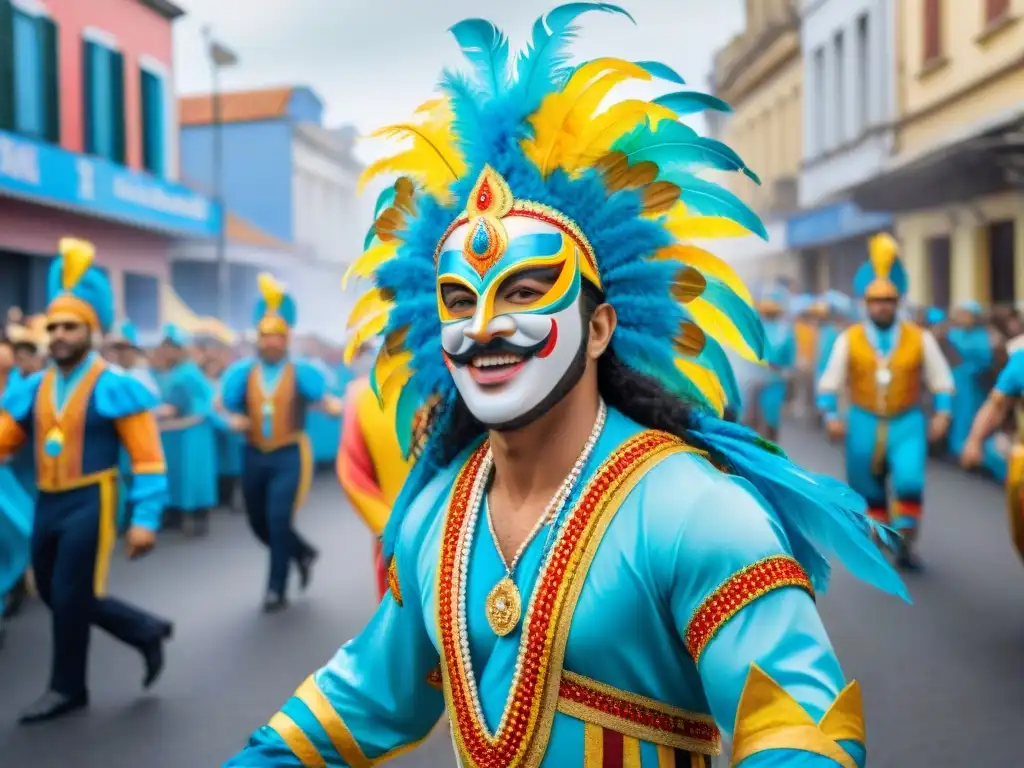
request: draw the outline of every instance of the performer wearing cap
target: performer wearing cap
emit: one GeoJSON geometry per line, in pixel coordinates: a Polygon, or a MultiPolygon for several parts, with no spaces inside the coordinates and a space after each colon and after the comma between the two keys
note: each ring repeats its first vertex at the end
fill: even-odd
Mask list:
{"type": "Polygon", "coordinates": [[[23,713],[21,723],[32,723],[55,718],[87,706],[86,666],[90,627],[96,625],[141,653],[145,665],[144,686],[149,688],[163,669],[163,642],[171,636],[172,624],[105,594],[109,559],[116,540],[118,457],[121,446],[131,455],[134,478],[131,491],[133,518],[125,537],[128,557],[139,558],[154,546],[167,493],[164,459],[152,410],[157,401],[147,389],[118,368],[108,365],[94,350],[94,339],[110,328],[113,320],[113,297],[105,274],[92,265],[94,250],[89,243],[65,238],[50,272],[47,319],[52,365],[6,392],[0,413],[0,461],[27,444],[36,456],[38,495],[32,541],[32,565],[38,591],[53,613],[53,655],[49,690],[23,713]]]}
{"type": "Polygon", "coordinates": [[[755,372],[758,382],[753,391],[754,402],[749,410],[751,414],[751,424],[766,440],[777,441],[783,409],[796,360],[796,343],[792,326],[785,316],[788,293],[780,286],[772,286],[764,291],[756,305],[766,336],[765,360],[767,367],[755,372]]]}
{"type": "Polygon", "coordinates": [[[765,229],[740,200],[697,174],[710,162],[745,171],[735,153],[672,119],[707,102],[684,90],[656,100],[613,103],[596,115],[612,85],[627,79],[681,81],[664,65],[603,58],[568,67],[564,49],[583,10],[623,11],[607,4],[571,3],[539,19],[512,75],[506,36],[491,23],[474,18],[452,28],[479,77],[446,76],[443,97],[421,108],[422,122],[385,135],[424,134],[431,140],[367,170],[409,172],[383,198],[371,242],[356,271],[375,275],[376,287],[354,307],[357,337],[385,336],[373,375],[383,401],[396,400],[397,433],[409,442],[418,408],[438,399],[423,448],[390,515],[383,541],[390,590],[365,630],[308,680],[228,766],[367,766],[418,743],[447,711],[459,764],[479,768],[594,766],[707,766],[728,736],[733,766],[864,766],[866,750],[859,689],[845,680],[811,598],[827,581],[826,551],[835,548],[855,573],[895,593],[905,590],[872,540],[862,501],[839,481],[806,473],[754,433],[718,418],[734,393],[720,338],[759,358],[765,341],[746,291],[723,261],[679,238],[765,229]]]}
{"type": "Polygon", "coordinates": [[[363,377],[350,384],[346,393],[341,437],[336,466],[339,481],[349,501],[374,534],[375,540],[374,560],[377,578],[378,596],[382,598],[386,591],[386,570],[383,563],[380,540],[392,508],[412,466],[411,458],[398,442],[395,430],[397,416],[394,399],[386,404],[380,402],[368,379],[363,377]]]}
{"type": "Polygon", "coordinates": [[[270,569],[263,609],[272,613],[287,606],[287,584],[291,563],[297,566],[302,589],[307,588],[317,551],[293,529],[294,513],[301,507],[312,481],[313,460],[309,438],[305,431],[305,414],[310,407],[322,407],[340,416],[343,407],[339,398],[329,394],[329,380],[320,367],[289,356],[289,339],[298,314],[294,298],[269,274],[259,275],[260,298],[255,307],[254,320],[257,330],[257,356],[235,362],[224,373],[221,392],[222,405],[230,414],[231,426],[248,437],[243,462],[242,491],[250,525],[256,537],[270,549],[270,569]]]}
{"type": "Polygon", "coordinates": [[[913,571],[921,567],[914,548],[921,520],[928,444],[943,438],[949,426],[954,386],[951,369],[934,336],[914,323],[897,320],[898,303],[907,290],[907,277],[898,255],[898,243],[884,232],[870,239],[870,257],[855,274],[855,290],[866,302],[868,319],[850,327],[838,337],[818,386],[818,404],[832,439],[846,439],[846,475],[851,486],[867,500],[872,519],[895,527],[901,534],[897,556],[899,567],[913,571]],[[928,424],[921,405],[925,386],[933,395],[934,414],[928,424]],[[838,413],[838,396],[848,390],[850,403],[846,423],[838,413]],[[890,513],[889,485],[894,498],[890,513]]]}
{"type": "Polygon", "coordinates": [[[142,349],[140,345],[136,328],[130,320],[125,319],[117,323],[106,339],[113,361],[124,369],[127,373],[138,381],[155,395],[159,397],[159,390],[156,380],[150,367],[147,363],[142,349]]]}

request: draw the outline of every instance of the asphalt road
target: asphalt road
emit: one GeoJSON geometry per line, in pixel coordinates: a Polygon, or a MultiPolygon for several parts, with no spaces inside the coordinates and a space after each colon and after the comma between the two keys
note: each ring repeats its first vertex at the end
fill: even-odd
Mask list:
{"type": "MultiPolygon", "coordinates": [[[[249,534],[240,515],[218,515],[209,539],[191,543],[169,534],[151,558],[133,565],[117,559],[112,576],[112,592],[176,619],[177,628],[164,677],[152,693],[140,693],[141,663],[136,655],[97,632],[93,636],[90,711],[61,722],[27,729],[12,725],[19,709],[39,693],[46,677],[49,648],[47,613],[35,604],[11,626],[6,648],[0,651],[0,768],[214,768],[243,744],[248,733],[266,721],[304,677],[331,655],[336,646],[358,631],[374,608],[369,535],[341,498],[330,477],[316,484],[300,524],[325,552],[309,593],[297,599],[289,613],[268,617],[259,612],[265,565],[264,555],[249,534]]],[[[859,679],[864,689],[872,768],[1007,768],[1021,764],[1020,725],[1024,702],[1024,569],[1007,542],[1000,489],[940,464],[931,467],[922,550],[928,570],[911,580],[912,607],[871,591],[840,572],[819,604],[848,675],[859,679]]],[[[794,458],[821,472],[840,471],[840,454],[812,433],[788,426],[782,441],[794,458]]],[[[451,768],[453,762],[445,728],[439,728],[424,748],[388,763],[396,768],[451,768]]]]}

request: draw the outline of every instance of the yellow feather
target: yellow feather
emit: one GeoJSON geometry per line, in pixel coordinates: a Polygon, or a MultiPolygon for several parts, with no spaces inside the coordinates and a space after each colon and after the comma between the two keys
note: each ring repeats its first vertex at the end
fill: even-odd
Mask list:
{"type": "MultiPolygon", "coordinates": [[[[412,375],[412,370],[407,363],[413,357],[408,353],[404,353],[408,355],[408,360],[403,359],[402,364],[394,366],[390,371],[379,387],[380,396],[379,400],[382,405],[386,407],[393,403],[412,375]]],[[[377,381],[382,381],[379,377],[377,381]]]]}
{"type": "Polygon", "coordinates": [[[545,176],[561,165],[563,156],[575,137],[579,136],[608,94],[615,86],[628,80],[651,80],[652,76],[644,68],[625,60],[610,58],[600,58],[582,65],[571,77],[561,91],[547,95],[538,110],[528,118],[535,131],[533,138],[525,140],[522,145],[525,154],[545,176]]]}
{"type": "Polygon", "coordinates": [[[726,394],[717,376],[699,364],[678,356],[675,360],[675,364],[679,371],[688,378],[705,397],[720,417],[724,412],[726,401],[726,394]]]}
{"type": "Polygon", "coordinates": [[[343,351],[345,364],[349,364],[360,347],[376,335],[382,332],[387,324],[389,311],[382,311],[377,314],[369,316],[355,329],[349,338],[343,351]]]}
{"type": "Polygon", "coordinates": [[[393,172],[416,177],[429,192],[439,197],[447,196],[449,186],[466,172],[465,160],[454,144],[451,126],[452,115],[449,105],[443,99],[420,106],[420,110],[429,114],[421,123],[403,123],[384,127],[370,134],[369,138],[384,138],[396,140],[411,140],[412,146],[396,155],[378,160],[364,170],[358,182],[357,193],[361,191],[370,180],[384,173],[393,172]]]}
{"type": "Polygon", "coordinates": [[[751,362],[761,362],[757,355],[748,345],[739,331],[725,313],[703,298],[697,298],[685,305],[693,319],[706,334],[721,344],[734,350],[742,357],[751,362]]]}
{"type": "Polygon", "coordinates": [[[721,239],[751,237],[752,233],[741,225],[729,218],[710,216],[695,216],[691,217],[680,217],[667,223],[667,228],[677,239],[682,240],[721,239]]]}
{"type": "Polygon", "coordinates": [[[368,249],[353,262],[346,271],[342,280],[342,289],[346,288],[350,279],[354,277],[370,277],[380,265],[394,257],[397,252],[397,240],[377,244],[368,249]]]}
{"type": "Polygon", "coordinates": [[[743,281],[732,268],[724,260],[704,249],[691,245],[674,244],[661,249],[654,254],[653,259],[658,260],[676,260],[695,268],[705,275],[715,277],[723,282],[748,304],[753,304],[753,298],[743,281]]]}
{"type": "Polygon", "coordinates": [[[285,295],[285,288],[269,273],[264,272],[259,274],[257,279],[259,291],[267,306],[268,310],[275,312],[279,309],[285,295]]]}
{"type": "Polygon", "coordinates": [[[634,99],[624,101],[613,105],[590,121],[583,127],[578,137],[567,139],[560,166],[568,172],[575,175],[581,173],[610,152],[612,146],[618,139],[632,131],[645,120],[649,120],[652,126],[665,119],[675,119],[676,115],[672,110],[654,103],[634,99]]]}
{"type": "Polygon", "coordinates": [[[888,279],[898,254],[899,248],[897,241],[890,235],[886,233],[881,233],[871,238],[869,242],[869,248],[870,260],[876,276],[881,279],[888,279]]]}
{"type": "Polygon", "coordinates": [[[388,403],[387,396],[391,393],[388,389],[395,373],[404,369],[408,372],[406,378],[412,373],[408,368],[413,356],[410,352],[403,351],[396,354],[389,353],[386,348],[382,348],[374,364],[374,376],[377,386],[379,402],[383,405],[388,403]]]}
{"type": "Polygon", "coordinates": [[[74,238],[66,237],[59,241],[59,252],[62,258],[61,275],[62,288],[65,292],[73,290],[92,264],[95,256],[95,249],[92,243],[74,238]]]}
{"type": "Polygon", "coordinates": [[[391,306],[391,299],[385,292],[378,288],[374,288],[361,296],[356,302],[348,318],[347,327],[351,328],[359,324],[368,317],[382,312],[386,314],[391,306]]]}

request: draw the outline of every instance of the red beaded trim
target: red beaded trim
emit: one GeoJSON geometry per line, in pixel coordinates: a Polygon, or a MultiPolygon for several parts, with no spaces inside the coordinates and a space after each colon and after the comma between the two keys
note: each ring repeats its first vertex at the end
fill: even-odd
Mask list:
{"type": "Polygon", "coordinates": [[[813,597],[813,588],[805,571],[793,557],[780,555],[766,558],[743,569],[724,581],[695,611],[685,631],[686,645],[693,659],[697,661],[708,644],[723,626],[742,609],[768,592],[785,587],[797,587],[805,590],[813,597]]]}
{"type": "Polygon", "coordinates": [[[707,755],[718,755],[721,751],[721,739],[719,729],[710,715],[688,712],[636,694],[616,689],[586,677],[564,672],[559,689],[559,711],[585,722],[590,722],[641,740],[707,755]]]}
{"type": "Polygon", "coordinates": [[[520,652],[521,670],[500,728],[493,737],[478,718],[468,683],[468,674],[460,645],[458,603],[461,574],[462,541],[472,487],[487,450],[486,442],[472,455],[457,477],[448,510],[442,541],[439,575],[438,604],[442,658],[450,693],[449,704],[454,716],[452,725],[466,764],[475,768],[513,768],[520,765],[535,734],[545,692],[554,641],[566,595],[594,525],[600,518],[607,500],[638,465],[668,446],[680,444],[678,438],[663,432],[647,431],[627,441],[605,461],[584,489],[555,545],[550,561],[539,577],[531,601],[532,608],[520,652]]]}
{"type": "Polygon", "coordinates": [[[394,555],[390,561],[387,571],[387,586],[393,598],[399,607],[403,606],[403,602],[397,574],[396,561],[394,555]]]}

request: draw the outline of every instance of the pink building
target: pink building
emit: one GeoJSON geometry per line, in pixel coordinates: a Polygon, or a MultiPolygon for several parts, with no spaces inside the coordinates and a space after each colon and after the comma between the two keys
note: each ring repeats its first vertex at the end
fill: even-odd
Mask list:
{"type": "Polygon", "coordinates": [[[177,127],[173,80],[172,23],[184,12],[167,0],[0,0],[0,311],[15,304],[30,313],[41,310],[45,300],[45,272],[61,235],[83,236],[96,244],[99,263],[108,269],[122,312],[145,331],[159,323],[160,283],[169,280],[169,251],[182,240],[215,238],[220,226],[220,212],[210,200],[177,183],[177,127]]]}

